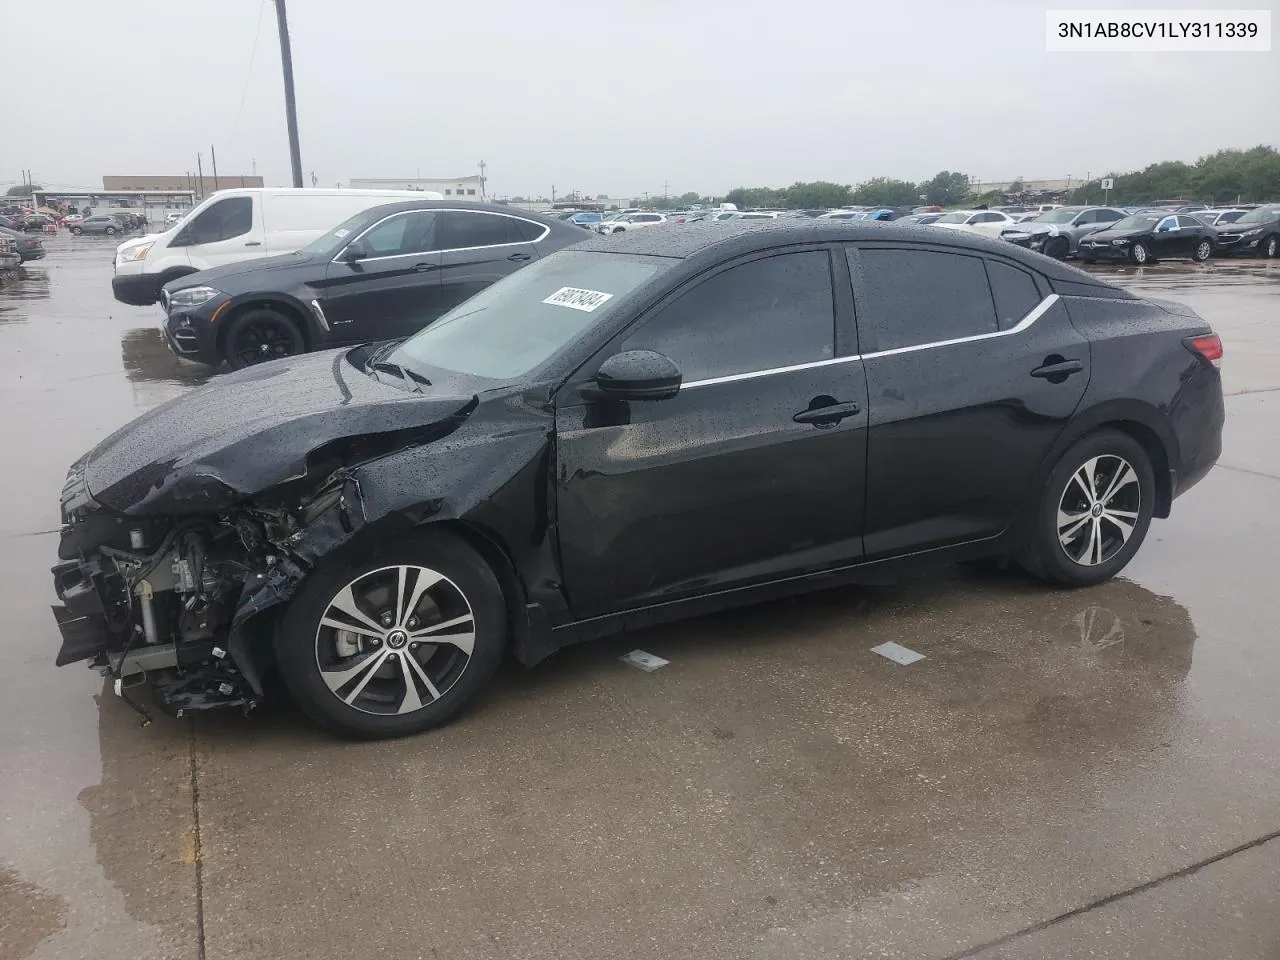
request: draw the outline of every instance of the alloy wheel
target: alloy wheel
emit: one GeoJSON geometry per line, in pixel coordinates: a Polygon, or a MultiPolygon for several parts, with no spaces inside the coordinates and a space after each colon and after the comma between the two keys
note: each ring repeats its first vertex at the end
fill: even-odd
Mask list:
{"type": "Polygon", "coordinates": [[[349,582],[331,600],[316,630],[315,657],[322,680],[334,696],[352,708],[370,714],[403,715],[414,713],[439,700],[456,684],[471,661],[475,644],[475,623],[471,604],[458,586],[442,574],[427,567],[404,565],[374,569],[349,582]]]}
{"type": "Polygon", "coordinates": [[[1138,243],[1133,246],[1132,251],[1132,255],[1135,262],[1140,265],[1145,264],[1148,259],[1148,253],[1144,245],[1138,243]]]}
{"type": "Polygon", "coordinates": [[[1265,256],[1269,258],[1276,258],[1278,243],[1276,237],[1272,236],[1267,241],[1264,249],[1265,251],[1265,256]]]}
{"type": "Polygon", "coordinates": [[[1211,244],[1206,240],[1199,243],[1196,249],[1195,258],[1198,262],[1208,260],[1211,254],[1212,250],[1211,244]]]}
{"type": "Polygon", "coordinates": [[[1138,524],[1141,504],[1141,487],[1137,472],[1128,461],[1118,455],[1102,455],[1090,459],[1072,474],[1060,499],[1057,515],[1057,530],[1061,548],[1070,560],[1083,566],[1096,566],[1112,559],[1126,544],[1138,524]]]}
{"type": "Polygon", "coordinates": [[[236,334],[235,352],[242,366],[247,366],[295,355],[298,346],[293,333],[286,325],[269,318],[263,318],[247,325],[236,334]]]}

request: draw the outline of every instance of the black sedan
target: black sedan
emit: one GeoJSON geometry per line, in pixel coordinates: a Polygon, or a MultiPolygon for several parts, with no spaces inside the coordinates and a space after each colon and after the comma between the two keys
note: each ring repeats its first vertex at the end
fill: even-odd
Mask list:
{"type": "Polygon", "coordinates": [[[30,235],[5,227],[0,227],[0,234],[15,240],[16,251],[20,258],[22,263],[43,259],[47,254],[47,250],[44,246],[42,239],[36,235],[30,235]]]}
{"type": "Polygon", "coordinates": [[[1121,572],[1173,500],[1204,477],[1219,457],[1224,413],[1217,337],[1203,318],[1176,304],[1150,302],[1075,269],[998,241],[913,227],[793,219],[633,232],[560,251],[487,288],[405,342],[279,360],[221,378],[149,412],[103,441],[73,465],[62,490],[56,614],[64,642],[57,663],[89,659],[128,683],[144,671],[160,704],[174,710],[253,705],[264,698],[263,676],[275,666],[298,704],[319,723],[346,736],[383,737],[417,732],[449,719],[481,692],[508,651],[528,665],[571,643],[760,599],[886,576],[888,571],[978,557],[1006,557],[1046,580],[1071,586],[1097,584],[1121,572]]]}
{"type": "Polygon", "coordinates": [[[359,213],[295,253],[243,262],[187,275],[165,285],[161,294],[166,339],[176,355],[216,366],[225,358],[233,369],[344,343],[405,338],[487,286],[550,253],[584,239],[584,231],[575,225],[502,206],[425,200],[385,204],[359,213]]]}
{"type": "Polygon", "coordinates": [[[1079,242],[1078,255],[1085,264],[1101,260],[1130,262],[1139,265],[1151,264],[1161,259],[1187,258],[1200,263],[1210,258],[1215,249],[1217,234],[1215,230],[1190,214],[1169,214],[1151,212],[1135,214],[1118,221],[1113,226],[1088,235],[1079,242]]]}
{"type": "Polygon", "coordinates": [[[1217,228],[1217,252],[1221,255],[1241,255],[1274,258],[1280,256],[1280,205],[1273,204],[1251,210],[1232,223],[1217,228]]]}

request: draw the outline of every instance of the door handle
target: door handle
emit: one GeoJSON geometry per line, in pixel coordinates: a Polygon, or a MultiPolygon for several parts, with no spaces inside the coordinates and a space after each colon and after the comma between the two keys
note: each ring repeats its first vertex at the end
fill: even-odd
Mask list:
{"type": "Polygon", "coordinates": [[[426,262],[414,264],[413,270],[420,273],[424,272],[428,272],[437,268],[437,264],[426,262]]]}
{"type": "Polygon", "coordinates": [[[1033,377],[1048,379],[1052,382],[1062,383],[1070,375],[1084,371],[1084,364],[1078,360],[1064,360],[1060,358],[1045,358],[1048,362],[1030,372],[1033,377]]]}
{"type": "Polygon", "coordinates": [[[821,427],[834,425],[844,418],[858,414],[860,410],[859,404],[855,402],[837,403],[805,410],[795,414],[793,418],[794,423],[811,424],[821,427]]]}
{"type": "Polygon", "coordinates": [[[250,247],[254,247],[261,246],[261,242],[257,241],[247,241],[243,246],[250,247]]]}
{"type": "Polygon", "coordinates": [[[522,262],[528,261],[532,259],[531,255],[523,253],[516,253],[509,256],[507,259],[511,261],[522,262]]]}

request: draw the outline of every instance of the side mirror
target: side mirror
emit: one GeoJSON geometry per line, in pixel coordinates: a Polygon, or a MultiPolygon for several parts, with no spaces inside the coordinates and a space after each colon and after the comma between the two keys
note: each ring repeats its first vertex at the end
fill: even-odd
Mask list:
{"type": "Polygon", "coordinates": [[[674,362],[665,355],[650,350],[630,350],[612,356],[602,363],[595,376],[595,385],[599,398],[620,401],[669,399],[677,395],[682,382],[682,374],[674,362]]]}
{"type": "Polygon", "coordinates": [[[349,263],[353,263],[367,258],[368,253],[362,242],[357,240],[349,244],[342,252],[339,258],[342,262],[349,263]]]}

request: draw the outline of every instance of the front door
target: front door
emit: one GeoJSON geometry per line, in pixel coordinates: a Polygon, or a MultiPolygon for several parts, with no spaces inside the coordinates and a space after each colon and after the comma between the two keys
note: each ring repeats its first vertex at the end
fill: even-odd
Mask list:
{"type": "Polygon", "coordinates": [[[501,214],[479,211],[446,211],[441,214],[442,220],[440,248],[443,252],[440,266],[441,304],[443,313],[492,284],[538,258],[537,245],[531,241],[543,233],[545,228],[532,222],[501,214]]]}
{"type": "Polygon", "coordinates": [[[829,250],[822,248],[753,258],[715,269],[630,327],[597,361],[617,350],[652,349],[671,357],[684,374],[681,390],[674,399],[624,404],[584,400],[573,384],[557,400],[556,426],[558,531],[566,592],[575,615],[587,617],[853,562],[860,558],[866,437],[866,384],[854,344],[846,297],[834,298],[829,250]],[[842,335],[837,335],[835,301],[841,305],[842,335]]]}
{"type": "Polygon", "coordinates": [[[1177,216],[1171,215],[1162,219],[1157,225],[1153,233],[1152,244],[1153,248],[1152,253],[1156,258],[1184,256],[1188,251],[1188,232],[1178,227],[1177,216]]]}
{"type": "Polygon", "coordinates": [[[1030,494],[1028,487],[1052,445],[1079,404],[1089,379],[1089,344],[1072,326],[1064,305],[1026,269],[998,258],[912,247],[870,244],[849,253],[869,397],[868,460],[864,541],[868,559],[997,536],[1012,523],[1030,494]]]}
{"type": "Polygon", "coordinates": [[[328,265],[323,283],[323,309],[330,326],[331,341],[338,343],[396,339],[411,335],[441,312],[440,263],[437,240],[439,213],[419,210],[390,216],[351,241],[361,252],[359,259],[345,260],[346,250],[328,265]]]}
{"type": "Polygon", "coordinates": [[[266,250],[262,243],[263,229],[261,205],[250,196],[235,196],[222,199],[212,204],[186,224],[171,247],[187,247],[191,264],[199,269],[208,269],[266,256],[266,250]]]}

